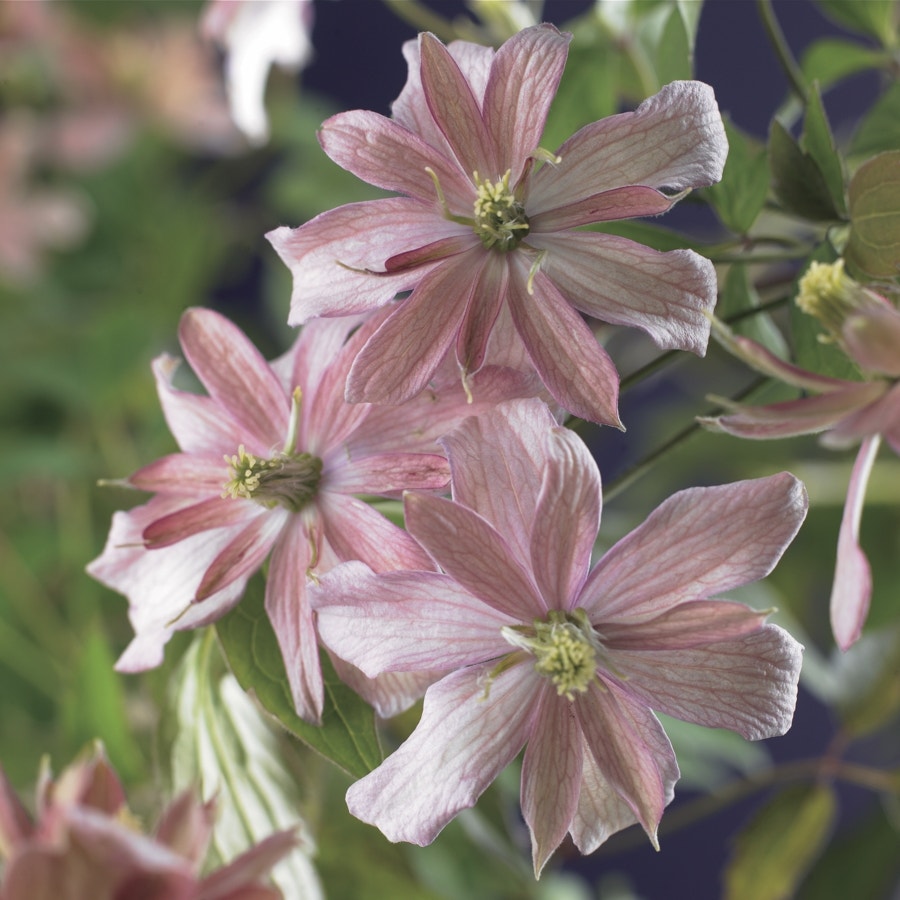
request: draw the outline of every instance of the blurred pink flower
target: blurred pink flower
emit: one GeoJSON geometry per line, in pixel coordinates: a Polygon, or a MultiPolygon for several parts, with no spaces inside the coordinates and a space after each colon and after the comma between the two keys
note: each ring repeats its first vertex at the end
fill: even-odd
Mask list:
{"type": "Polygon", "coordinates": [[[672,748],[652,709],[710,727],[729,728],[752,740],[781,734],[791,725],[802,649],[784,630],[764,623],[767,614],[733,602],[707,598],[767,576],[798,529],[807,510],[804,487],[790,474],[716,487],[685,490],[671,497],[589,569],[601,511],[600,475],[586,447],[573,432],[557,427],[539,401],[519,401],[467,421],[444,439],[453,473],[453,500],[413,493],[406,494],[407,527],[443,571],[374,574],[359,562],[335,568],[312,593],[323,643],[370,675],[431,667],[447,673],[426,692],[421,721],[412,736],[378,768],[348,790],[351,813],[379,827],[389,839],[427,845],[456,813],[471,805],[525,745],[520,802],[532,836],[536,874],[569,831],[580,851],[588,854],[619,829],[639,821],[655,845],[657,827],[679,774],[672,748]]]}
{"type": "Polygon", "coordinates": [[[298,229],[280,228],[267,235],[295,278],[289,323],[298,325],[314,317],[357,313],[385,305],[401,291],[413,294],[391,306],[392,314],[361,351],[349,374],[348,400],[399,403],[423,389],[446,354],[454,353],[465,381],[499,347],[494,323],[510,321],[550,393],[563,407],[583,418],[617,425],[618,374],[580,313],[605,321],[644,328],[659,345],[705,353],[717,285],[711,262],[686,249],[661,253],[620,237],[575,229],[591,223],[663,213],[688,190],[720,179],[728,146],[712,88],[699,82],[672,82],[634,111],[587,125],[551,154],[537,146],[565,64],[569,37],[546,25],[524,29],[496,51],[462,41],[445,47],[429,33],[405,47],[410,76],[388,119],[371,111],[337,114],[322,125],[319,142],[336,163],[368,182],[404,196],[348,205],[322,214],[298,229]]]}
{"type": "Polygon", "coordinates": [[[200,20],[203,37],[216,43],[226,52],[225,75],[232,118],[239,129],[254,143],[263,143],[268,137],[268,123],[264,103],[266,82],[272,65],[296,71],[310,61],[312,54],[311,34],[313,19],[312,0],[210,0],[200,20]]]}
{"type": "Polygon", "coordinates": [[[113,900],[139,897],[143,900],[279,900],[281,892],[263,882],[271,868],[297,844],[291,831],[277,832],[227,865],[201,878],[200,870],[214,824],[214,803],[201,803],[189,792],[181,795],[165,809],[153,836],[142,834],[127,807],[122,786],[100,747],[92,753],[71,764],[55,782],[43,771],[37,788],[37,820],[33,823],[0,768],[0,855],[7,857],[0,888],[0,900],[113,900]]]}
{"type": "MultiPolygon", "coordinates": [[[[404,407],[351,406],[342,399],[346,374],[355,355],[379,322],[375,318],[357,329],[359,318],[322,320],[304,328],[290,352],[270,365],[237,327],[212,310],[192,309],[182,317],[179,334],[184,353],[209,397],[178,391],[170,383],[178,361],[163,355],[153,363],[166,420],[182,451],[144,467],[127,480],[128,485],[156,493],[149,503],[115,515],[104,553],[87,567],[90,574],[130,599],[130,618],[137,634],[116,665],[120,671],[139,671],[161,663],[164,646],[174,631],[195,628],[220,618],[240,600],[249,577],[270,557],[265,606],[279,640],[297,711],[314,722],[322,711],[323,687],[313,615],[307,601],[307,580],[342,560],[362,560],[376,570],[430,567],[428,557],[407,534],[354,494],[397,496],[406,488],[446,488],[451,472],[435,438],[461,419],[506,397],[519,383],[499,372],[484,392],[484,407],[468,404],[459,386],[426,395],[404,407]]],[[[385,715],[395,713],[423,690],[424,682],[402,684],[394,676],[377,685],[343,670],[341,674],[385,715]]]]}
{"type": "Polygon", "coordinates": [[[888,300],[850,279],[840,261],[832,266],[814,262],[801,282],[798,302],[823,322],[831,337],[864,372],[867,380],[855,381],[827,377],[800,369],[781,360],[754,341],[733,334],[723,325],[716,323],[716,335],[727,348],[757,370],[812,394],[799,399],[760,406],[722,404],[732,408],[726,415],[700,420],[708,427],[744,438],[769,439],[823,432],[822,443],[832,447],[845,447],[862,441],[852,472],[838,540],[835,574],[830,601],[831,626],[838,646],[845,651],[858,640],[868,613],[872,587],[871,568],[859,544],[859,527],[868,478],[882,437],[900,455],[900,313],[888,300]]]}

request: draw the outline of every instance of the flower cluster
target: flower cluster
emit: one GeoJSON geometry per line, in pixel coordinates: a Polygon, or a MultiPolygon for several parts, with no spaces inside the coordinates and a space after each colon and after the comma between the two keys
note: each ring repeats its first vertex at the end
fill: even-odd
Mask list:
{"type": "Polygon", "coordinates": [[[125,672],[157,666],[172,632],[212,623],[239,602],[250,576],[268,561],[265,605],[282,652],[295,709],[309,721],[320,721],[323,708],[320,639],[343,677],[385,717],[425,695],[422,721],[406,744],[347,793],[350,809],[393,839],[427,844],[460,809],[470,806],[523,747],[522,808],[532,834],[536,875],[568,832],[585,853],[625,826],[638,821],[655,844],[657,827],[679,774],[673,750],[652,709],[758,740],[787,730],[794,710],[801,647],[762,613],[715,596],[768,575],[797,530],[807,508],[803,487],[790,475],[680,492],[590,568],[601,510],[600,475],[582,439],[559,425],[563,412],[618,426],[618,374],[583,316],[643,328],[659,346],[705,353],[717,285],[712,263],[689,250],[663,253],[580,226],[667,211],[685,192],[720,178],[728,144],[711,88],[696,82],[671,83],[631,112],[588,125],[552,153],[539,146],[548,112],[565,64],[569,37],[545,24],[525,29],[495,51],[465,43],[443,44],[427,33],[405,47],[410,76],[388,119],[362,110],[334,116],[323,125],[320,143],[336,163],[399,197],[345,206],[268,236],[294,274],[290,322],[304,327],[290,352],[269,364],[235,326],[213,311],[188,310],[179,326],[182,349],[208,397],[174,387],[175,360],[164,355],[154,362],[160,400],[180,450],[134,473],[126,484],[155,494],[146,504],[115,516],[106,549],[89,567],[90,574],[129,597],[136,636],[117,664],[125,672]],[[402,497],[406,530],[385,519],[360,497],[402,497]]]}

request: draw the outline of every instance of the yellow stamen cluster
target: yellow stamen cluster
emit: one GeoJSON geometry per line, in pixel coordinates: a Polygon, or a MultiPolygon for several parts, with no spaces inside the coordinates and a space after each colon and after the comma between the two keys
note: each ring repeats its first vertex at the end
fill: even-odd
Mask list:
{"type": "Polygon", "coordinates": [[[279,454],[271,458],[261,458],[249,453],[242,444],[237,455],[225,456],[225,460],[231,467],[233,477],[224,485],[222,497],[227,498],[252,500],[268,508],[280,505],[294,512],[300,511],[316,494],[321,476],[322,460],[307,453],[291,454],[279,454]]]}
{"type": "Polygon", "coordinates": [[[479,179],[478,173],[474,174],[477,189],[474,207],[474,229],[486,249],[496,249],[504,252],[514,249],[528,233],[530,227],[522,204],[515,196],[509,185],[510,173],[509,169],[500,180],[493,182],[489,179],[479,179]]]}
{"type": "Polygon", "coordinates": [[[864,310],[871,301],[864,288],[845,273],[843,260],[839,260],[834,263],[828,264],[813,261],[799,283],[799,291],[796,302],[802,311],[815,317],[834,336],[840,336],[845,320],[854,313],[864,310]]]}

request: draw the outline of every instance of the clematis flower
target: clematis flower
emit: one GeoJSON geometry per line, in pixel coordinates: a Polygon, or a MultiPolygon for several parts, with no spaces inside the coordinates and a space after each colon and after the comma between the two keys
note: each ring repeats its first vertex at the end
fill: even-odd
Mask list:
{"type": "Polygon", "coordinates": [[[429,33],[405,47],[410,78],[393,107],[393,120],[363,110],[330,117],[322,126],[319,142],[334,161],[364,180],[404,196],[347,205],[324,213],[298,229],[278,228],[267,236],[293,274],[294,286],[289,323],[298,325],[315,317],[357,313],[386,305],[400,292],[410,291],[361,351],[350,372],[346,394],[350,402],[398,403],[419,393],[447,353],[454,353],[464,381],[479,369],[490,352],[503,352],[512,330],[549,391],[562,406],[582,418],[617,425],[618,374],[581,315],[645,329],[658,345],[704,353],[710,332],[706,314],[715,304],[716,280],[711,263],[686,249],[662,254],[624,238],[575,229],[586,224],[663,213],[687,190],[719,180],[728,147],[712,88],[699,82],[672,82],[634,111],[587,125],[552,154],[538,146],[565,62],[569,37],[548,24],[523,30],[496,51],[464,42],[444,46],[429,33]]]}
{"type": "Polygon", "coordinates": [[[165,809],[153,836],[142,834],[128,809],[121,784],[100,746],[68,767],[55,782],[48,771],[42,771],[37,793],[37,822],[32,821],[0,769],[0,855],[7,857],[0,885],[0,900],[83,900],[87,898],[141,898],[145,900],[279,900],[281,892],[265,883],[266,874],[297,844],[292,831],[277,832],[225,866],[200,878],[200,870],[213,828],[215,803],[201,803],[190,791],[179,796],[165,809]]]}
{"type": "Polygon", "coordinates": [[[347,791],[351,813],[379,827],[390,840],[428,844],[460,809],[469,807],[525,745],[521,792],[522,811],[531,832],[536,875],[568,831],[581,851],[588,854],[619,829],[639,821],[655,845],[657,827],[679,773],[671,745],[651,709],[757,740],[785,732],[793,717],[802,648],[783,629],[763,623],[767,613],[711,597],[766,576],[805,518],[804,486],[789,474],[715,487],[685,490],[668,499],[589,569],[601,511],[600,475],[584,444],[572,432],[557,426],[537,400],[504,404],[492,415],[468,419],[444,439],[453,473],[453,500],[414,493],[406,494],[407,527],[443,571],[374,573],[358,562],[332,569],[312,594],[323,642],[368,674],[413,670],[426,664],[447,673],[426,691],[422,718],[410,738],[380,766],[347,791]]]}
{"type": "Polygon", "coordinates": [[[836,643],[844,651],[858,640],[868,613],[872,588],[871,568],[859,544],[859,528],[867,483],[882,437],[897,454],[900,450],[900,312],[883,297],[857,283],[844,272],[843,261],[831,264],[812,263],[799,285],[798,305],[818,318],[829,333],[826,338],[837,343],[866,375],[862,382],[822,376],[788,364],[752,340],[734,335],[722,323],[716,323],[716,334],[726,347],[760,372],[812,393],[799,399],[762,406],[736,405],[716,398],[731,409],[726,415],[699,420],[711,429],[751,439],[769,439],[823,432],[822,441],[826,446],[843,447],[862,441],[851,474],[838,540],[835,574],[830,599],[830,617],[836,643]]]}
{"type": "MultiPolygon", "coordinates": [[[[322,715],[323,687],[314,622],[306,595],[308,579],[342,560],[362,560],[375,570],[429,567],[428,558],[411,538],[355,495],[397,495],[405,488],[435,489],[447,486],[450,468],[433,439],[473,410],[460,389],[425,395],[412,406],[379,408],[344,403],[343,386],[350,363],[379,320],[374,319],[349,336],[359,319],[325,320],[307,325],[289,353],[270,366],[237,327],[213,311],[196,309],[185,312],[178,331],[184,352],[209,397],[183,392],[171,385],[177,361],[164,354],[153,363],[165,417],[182,451],[149,464],[127,479],[127,485],[156,494],[147,504],[115,515],[104,553],[87,567],[89,574],[130,598],[130,616],[136,635],[117,663],[119,671],[136,672],[161,663],[164,646],[175,630],[193,629],[218,619],[239,602],[249,577],[270,557],[264,603],[278,638],[298,713],[314,722],[322,715]]],[[[394,678],[379,686],[341,670],[343,676],[384,714],[393,714],[421,693],[423,683],[402,685],[394,678]]],[[[485,404],[504,398],[507,383],[498,377],[500,394],[485,389],[485,404]]]]}

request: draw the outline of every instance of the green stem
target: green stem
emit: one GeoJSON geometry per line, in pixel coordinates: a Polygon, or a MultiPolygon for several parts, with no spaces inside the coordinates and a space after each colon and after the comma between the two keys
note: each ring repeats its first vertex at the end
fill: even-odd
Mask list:
{"type": "Polygon", "coordinates": [[[427,31],[434,34],[443,41],[450,41],[457,37],[455,28],[448,20],[426,8],[415,0],[384,0],[385,4],[402,20],[409,24],[418,31],[427,31]]]}
{"type": "Polygon", "coordinates": [[[794,251],[770,252],[755,254],[749,254],[745,252],[713,254],[708,252],[704,254],[714,263],[747,263],[745,264],[788,262],[805,258],[809,253],[808,247],[794,251]]]}
{"type": "Polygon", "coordinates": [[[757,5],[763,25],[775,51],[777,57],[788,79],[793,91],[805,105],[808,94],[808,89],[804,76],[789,47],[772,8],[771,0],[757,0],[757,5]]]}

